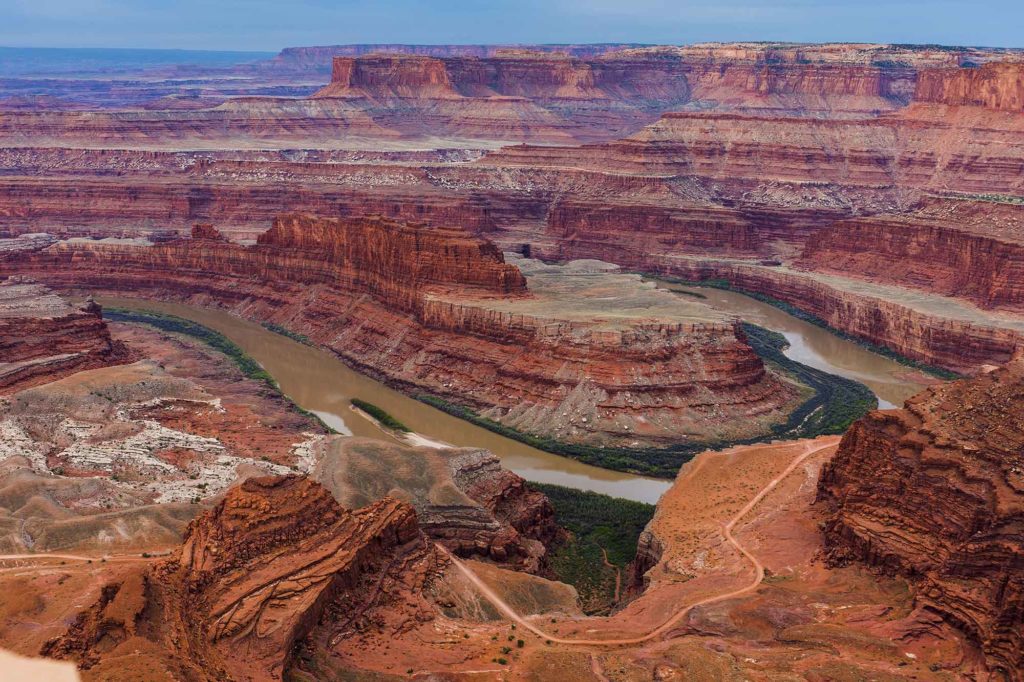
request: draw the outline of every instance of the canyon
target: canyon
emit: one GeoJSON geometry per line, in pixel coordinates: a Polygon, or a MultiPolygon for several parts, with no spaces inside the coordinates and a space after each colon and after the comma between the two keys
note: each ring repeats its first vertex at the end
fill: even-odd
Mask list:
{"type": "Polygon", "coordinates": [[[351,54],[336,57],[331,83],[306,99],[237,99],[213,110],[139,113],[16,112],[5,116],[0,155],[0,227],[12,237],[41,230],[64,236],[165,237],[188,232],[193,222],[213,222],[229,239],[255,240],[278,215],[296,210],[325,216],[378,214],[403,222],[458,225],[506,249],[548,259],[596,258],[646,272],[727,280],[753,291],[782,290],[781,300],[823,318],[848,334],[923,362],[963,373],[1006,361],[1019,341],[1020,296],[1014,275],[1019,262],[1022,184],[1020,54],[1012,51],[936,50],[873,46],[786,47],[722,45],[617,49],[592,56],[499,50],[491,54],[351,54]],[[873,319],[880,297],[836,276],[935,294],[934,300],[891,300],[884,317],[873,319]],[[936,338],[908,340],[907,329],[937,329],[936,338]],[[929,308],[969,306],[946,320],[929,308]],[[742,260],[743,269],[716,263],[712,256],[742,260]],[[784,276],[762,262],[791,266],[784,276]],[[973,349],[967,357],[954,357],[957,345],[973,349]],[[963,272],[980,273],[965,286],[963,272]]]}
{"type": "Polygon", "coordinates": [[[266,59],[57,75],[0,73],[0,543],[0,585],[17,598],[0,606],[0,645],[75,662],[85,679],[569,679],[854,679],[1019,680],[1022,667],[1021,389],[1024,367],[1024,52],[1013,49],[859,44],[716,43],[689,45],[350,45],[292,48],[266,59]],[[845,435],[798,439],[782,428],[816,393],[764,349],[764,337],[792,345],[793,335],[767,336],[724,307],[715,291],[745,294],[908,366],[888,381],[925,389],[893,409],[858,411],[845,435]],[[620,526],[606,519],[599,562],[618,577],[613,606],[597,618],[565,576],[588,570],[568,525],[608,502],[582,496],[569,515],[513,471],[502,436],[619,470],[673,476],[627,564],[608,562],[620,526]],[[166,304],[218,311],[282,336],[296,349],[325,350],[353,370],[493,432],[488,446],[461,447],[356,410],[320,412],[227,338],[187,318],[144,310],[166,304]],[[132,302],[103,311],[91,297],[132,302]]]}
{"type": "Polygon", "coordinates": [[[473,408],[489,419],[525,432],[579,444],[667,446],[682,439],[704,440],[756,436],[784,417],[798,399],[797,390],[767,368],[747,344],[738,325],[698,302],[688,303],[615,272],[538,273],[532,290],[520,270],[507,262],[493,244],[458,230],[399,223],[378,218],[328,219],[292,215],[279,217],[252,247],[230,243],[207,225],[196,226],[191,238],[152,245],[69,239],[6,262],[0,272],[29,275],[65,289],[117,295],[130,294],[224,306],[248,318],[279,325],[329,348],[350,365],[409,392],[439,396],[473,408]],[[611,291],[620,299],[615,314],[602,313],[611,291]],[[743,418],[722,422],[722,414],[743,418]]]}

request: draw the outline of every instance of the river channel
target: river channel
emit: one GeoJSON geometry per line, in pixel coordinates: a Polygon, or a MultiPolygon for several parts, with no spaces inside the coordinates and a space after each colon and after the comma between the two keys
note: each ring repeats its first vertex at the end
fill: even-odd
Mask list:
{"type": "MultiPolygon", "coordinates": [[[[358,398],[377,405],[422,436],[456,446],[485,448],[497,454],[505,466],[528,480],[577,488],[654,504],[672,482],[597,468],[527,446],[436,410],[349,368],[331,353],[305,345],[222,311],[164,302],[107,297],[99,299],[104,306],[157,311],[188,319],[220,332],[257,360],[296,404],[316,414],[341,434],[391,439],[392,435],[350,408],[350,399],[358,398]]],[[[788,355],[798,361],[866,383],[877,393],[884,408],[912,394],[921,387],[905,379],[907,368],[762,303],[736,293],[702,288],[709,304],[729,310],[750,321],[785,334],[791,345],[788,355]]],[[[680,286],[658,283],[667,289],[680,286]]]]}

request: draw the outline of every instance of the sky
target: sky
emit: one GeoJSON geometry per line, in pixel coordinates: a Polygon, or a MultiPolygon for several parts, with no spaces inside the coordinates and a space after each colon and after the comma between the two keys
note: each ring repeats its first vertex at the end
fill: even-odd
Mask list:
{"type": "Polygon", "coordinates": [[[761,40],[807,42],[854,41],[1024,47],[1024,0],[359,0],[0,0],[0,45],[16,47],[122,47],[278,51],[281,47],[354,43],[422,43],[427,44],[629,42],[677,44],[707,41],[761,40]]]}

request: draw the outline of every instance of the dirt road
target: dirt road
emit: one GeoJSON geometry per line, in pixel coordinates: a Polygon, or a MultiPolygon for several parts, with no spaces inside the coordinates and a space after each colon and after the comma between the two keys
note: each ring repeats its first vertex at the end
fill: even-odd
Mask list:
{"type": "MultiPolygon", "coordinates": [[[[662,624],[644,635],[631,638],[598,640],[586,639],[567,639],[551,635],[531,623],[517,613],[489,587],[469,568],[455,557],[448,553],[455,565],[470,582],[474,584],[483,596],[511,620],[538,636],[553,643],[588,646],[610,646],[639,644],[653,639],[663,634],[675,626],[694,608],[744,595],[757,589],[764,579],[764,566],[756,557],[736,540],[732,533],[733,528],[768,494],[810,456],[824,449],[835,447],[836,442],[817,446],[807,444],[804,451],[795,457],[786,469],[764,487],[735,515],[723,526],[724,538],[739,551],[755,568],[755,576],[751,583],[741,588],[722,594],[702,599],[682,606],[662,624]]],[[[703,462],[696,462],[687,476],[693,476],[703,462]]]]}

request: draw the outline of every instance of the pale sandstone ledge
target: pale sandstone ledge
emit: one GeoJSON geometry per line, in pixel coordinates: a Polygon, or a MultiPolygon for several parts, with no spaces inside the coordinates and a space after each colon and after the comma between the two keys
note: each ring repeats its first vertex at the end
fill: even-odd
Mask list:
{"type": "Polygon", "coordinates": [[[66,301],[51,290],[44,286],[27,279],[11,278],[5,282],[0,282],[0,319],[27,318],[45,318],[49,319],[65,317],[75,312],[74,308],[66,301]]]}

